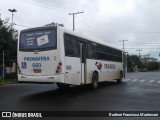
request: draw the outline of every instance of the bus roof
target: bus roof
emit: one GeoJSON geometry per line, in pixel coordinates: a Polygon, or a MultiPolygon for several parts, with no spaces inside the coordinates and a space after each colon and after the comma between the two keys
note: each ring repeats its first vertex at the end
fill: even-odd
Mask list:
{"type": "Polygon", "coordinates": [[[64,27],[60,26],[43,26],[41,27],[31,28],[29,29],[21,30],[21,32],[26,32],[31,30],[35,30],[49,28],[54,28],[52,27],[56,28],[57,27],[63,31],[69,34],[77,36],[81,38],[86,39],[93,42],[98,43],[102,45],[104,45],[118,50],[123,51],[123,49],[117,48],[110,45],[102,40],[92,36],[79,32],[73,31],[64,27]]]}
{"type": "Polygon", "coordinates": [[[62,29],[67,33],[77,36],[81,38],[86,39],[90,41],[104,45],[118,50],[123,51],[123,49],[117,48],[110,45],[102,40],[92,36],[79,32],[76,32],[66,28],[60,26],[59,28],[62,29]]]}

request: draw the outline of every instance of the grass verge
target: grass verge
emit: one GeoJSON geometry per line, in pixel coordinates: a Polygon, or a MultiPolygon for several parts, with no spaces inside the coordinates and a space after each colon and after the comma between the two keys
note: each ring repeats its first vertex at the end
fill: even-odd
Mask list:
{"type": "Polygon", "coordinates": [[[4,82],[3,80],[0,76],[0,85],[11,84],[17,83],[19,81],[16,79],[4,79],[4,82]]]}

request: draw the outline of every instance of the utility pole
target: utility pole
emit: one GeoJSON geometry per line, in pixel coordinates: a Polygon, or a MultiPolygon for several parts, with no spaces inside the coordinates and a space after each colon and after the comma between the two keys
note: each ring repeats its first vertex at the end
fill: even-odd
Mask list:
{"type": "Polygon", "coordinates": [[[127,57],[125,55],[124,46],[124,42],[129,40],[119,40],[119,42],[123,42],[123,53],[122,57],[123,65],[123,77],[125,78],[127,71],[127,57]]]}
{"type": "Polygon", "coordinates": [[[78,14],[84,13],[83,10],[82,12],[70,13],[69,14],[69,15],[73,15],[73,31],[75,31],[75,15],[78,14]]]}
{"type": "Polygon", "coordinates": [[[11,28],[12,31],[13,27],[13,16],[14,14],[13,13],[18,11],[15,9],[8,9],[11,13],[12,11],[12,19],[11,28]]]}
{"type": "Polygon", "coordinates": [[[147,62],[149,62],[150,56],[150,54],[147,54],[147,62]]]}
{"type": "Polygon", "coordinates": [[[123,42],[123,51],[124,49],[124,42],[129,40],[120,40],[118,41],[123,42]]]}
{"type": "Polygon", "coordinates": [[[148,63],[150,58],[150,54],[146,54],[148,55],[144,55],[145,63],[148,63]]]}
{"type": "Polygon", "coordinates": [[[141,56],[140,55],[140,51],[142,51],[142,49],[137,49],[139,50],[135,50],[139,52],[139,59],[141,56]]]}

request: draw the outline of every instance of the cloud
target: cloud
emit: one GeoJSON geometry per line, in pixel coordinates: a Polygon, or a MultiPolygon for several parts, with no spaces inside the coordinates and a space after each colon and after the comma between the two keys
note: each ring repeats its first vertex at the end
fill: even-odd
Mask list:
{"type": "MultiPolygon", "coordinates": [[[[160,56],[157,56],[159,49],[145,49],[143,48],[158,48],[160,44],[160,26],[159,28],[160,20],[159,14],[160,12],[160,0],[61,0],[26,0],[1,0],[2,16],[4,19],[4,16],[11,18],[11,13],[7,11],[10,7],[10,9],[16,8],[18,12],[14,16],[14,20],[16,24],[24,25],[31,27],[42,26],[52,22],[56,22],[64,24],[66,28],[72,29],[72,23],[73,18],[69,13],[80,11],[84,11],[84,14],[79,14],[75,16],[75,27],[76,31],[92,35],[101,39],[115,46],[122,48],[122,44],[118,41],[124,39],[129,41],[125,43],[126,47],[136,48],[129,50],[130,54],[138,54],[135,50],[137,48],[143,49],[141,54],[146,54],[150,53],[154,55],[153,56],[158,58],[160,56]],[[140,44],[136,46],[132,45],[135,43],[139,43],[140,42],[145,44],[140,44]],[[145,43],[158,43],[150,46],[145,43]]],[[[21,29],[25,29],[24,27],[16,26],[16,28],[21,29]]]]}

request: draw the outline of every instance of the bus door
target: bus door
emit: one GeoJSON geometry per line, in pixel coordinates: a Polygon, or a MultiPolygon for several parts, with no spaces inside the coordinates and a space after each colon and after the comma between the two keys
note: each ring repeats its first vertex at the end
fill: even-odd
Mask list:
{"type": "Polygon", "coordinates": [[[86,43],[84,42],[80,42],[80,65],[81,69],[80,67],[81,72],[80,73],[81,83],[86,83],[86,80],[85,82],[86,78],[85,80],[86,74],[85,74],[86,60],[86,43]]]}

